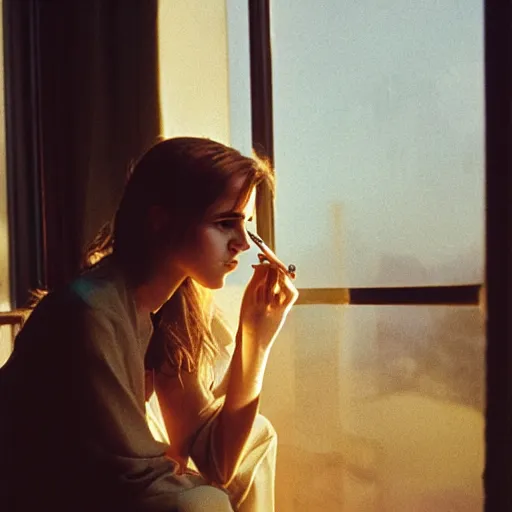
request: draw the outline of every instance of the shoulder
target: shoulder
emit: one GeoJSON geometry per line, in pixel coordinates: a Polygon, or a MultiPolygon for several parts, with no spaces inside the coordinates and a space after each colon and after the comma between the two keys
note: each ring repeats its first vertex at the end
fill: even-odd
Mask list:
{"type": "MultiPolygon", "coordinates": [[[[104,266],[100,265],[87,272],[71,283],[70,290],[87,306],[87,326],[95,342],[109,337],[115,345],[115,350],[124,354],[131,353],[138,358],[144,356],[153,328],[149,315],[142,315],[137,309],[133,292],[120,272],[107,262],[104,266]]],[[[109,347],[102,342],[102,350],[109,347]]]]}
{"type": "Polygon", "coordinates": [[[121,275],[107,263],[101,264],[86,272],[70,283],[69,287],[70,292],[74,294],[93,311],[108,316],[124,314],[129,302],[127,294],[127,289],[121,275]]]}
{"type": "Polygon", "coordinates": [[[41,300],[30,314],[23,327],[16,338],[15,349],[30,347],[39,351],[50,350],[51,347],[58,348],[64,348],[71,344],[76,345],[79,339],[85,338],[92,320],[102,321],[102,315],[100,310],[96,310],[73,289],[70,284],[62,288],[52,291],[45,296],[41,300]]]}
{"type": "Polygon", "coordinates": [[[67,285],[52,291],[43,297],[31,313],[16,339],[15,348],[17,353],[28,351],[33,354],[40,353],[68,353],[72,350],[91,345],[91,339],[113,337],[120,319],[127,315],[124,313],[125,307],[117,283],[103,273],[93,271],[85,273],[67,285]]]}

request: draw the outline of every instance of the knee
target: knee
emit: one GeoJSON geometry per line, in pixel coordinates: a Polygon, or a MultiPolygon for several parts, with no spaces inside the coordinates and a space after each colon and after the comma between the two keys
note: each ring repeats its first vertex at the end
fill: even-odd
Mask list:
{"type": "Polygon", "coordinates": [[[206,511],[213,512],[234,512],[226,492],[220,489],[210,486],[205,485],[190,489],[180,493],[177,504],[178,506],[176,512],[202,512],[206,511]]]}
{"type": "Polygon", "coordinates": [[[278,437],[277,433],[272,424],[266,417],[261,414],[258,414],[255,421],[253,429],[257,437],[262,438],[270,439],[272,446],[277,446],[278,437]]]}

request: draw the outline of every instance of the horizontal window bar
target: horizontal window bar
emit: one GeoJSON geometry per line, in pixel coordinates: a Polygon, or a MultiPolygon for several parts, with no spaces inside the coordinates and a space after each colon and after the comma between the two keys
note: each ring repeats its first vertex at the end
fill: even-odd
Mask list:
{"type": "Polygon", "coordinates": [[[407,305],[478,305],[482,284],[470,284],[472,285],[449,286],[405,287],[354,288],[313,288],[299,289],[298,305],[322,304],[327,305],[407,305]]]}

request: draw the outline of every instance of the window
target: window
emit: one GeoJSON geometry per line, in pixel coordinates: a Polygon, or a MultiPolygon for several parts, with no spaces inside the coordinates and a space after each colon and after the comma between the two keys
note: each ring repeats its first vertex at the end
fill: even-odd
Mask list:
{"type": "MultiPolygon", "coordinates": [[[[165,135],[188,133],[216,138],[249,154],[253,146],[274,157],[278,176],[278,194],[274,205],[262,189],[258,197],[257,230],[287,263],[296,263],[301,296],[274,348],[266,379],[261,411],[272,420],[279,434],[277,489],[277,510],[284,512],[299,510],[372,511],[447,510],[481,511],[484,446],[484,321],[478,300],[484,272],[483,73],[483,11],[481,1],[418,4],[409,0],[389,4],[324,2],[277,2],[229,0],[212,4],[207,12],[200,3],[161,3],[160,21],[183,51],[167,52],[161,66],[163,83],[167,70],[180,74],[162,85],[165,135]],[[187,37],[180,40],[179,26],[187,26],[187,37]],[[173,62],[186,52],[191,58],[173,62]],[[198,52],[208,61],[192,58],[198,52]]],[[[250,275],[250,265],[243,265],[216,296],[232,324],[236,325],[241,294],[250,275]]],[[[255,250],[243,257],[254,261],[255,250]]]]}
{"type": "Polygon", "coordinates": [[[484,269],[483,68],[483,7],[480,1],[419,4],[405,0],[384,6],[367,1],[355,4],[292,2],[251,2],[253,77],[253,125],[257,143],[265,139],[275,158],[279,189],[272,223],[262,228],[275,237],[275,245],[283,261],[297,263],[301,297],[272,355],[262,408],[275,424],[279,435],[277,509],[286,512],[296,510],[397,511],[420,510],[483,510],[481,478],[484,458],[484,319],[477,303],[484,269]],[[270,21],[272,76],[261,77],[270,57],[259,39],[270,21]],[[254,119],[265,108],[273,123],[254,119]],[[254,92],[257,85],[268,90],[254,92]]]}

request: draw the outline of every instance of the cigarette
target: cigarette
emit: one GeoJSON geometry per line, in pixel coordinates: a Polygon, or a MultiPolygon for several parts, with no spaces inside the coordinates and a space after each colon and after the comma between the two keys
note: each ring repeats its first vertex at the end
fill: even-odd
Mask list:
{"type": "Polygon", "coordinates": [[[280,268],[288,275],[292,278],[295,278],[296,269],[295,265],[291,264],[287,267],[264,242],[260,237],[248,231],[247,230],[248,235],[255,244],[262,252],[269,262],[276,264],[280,268]]]}

